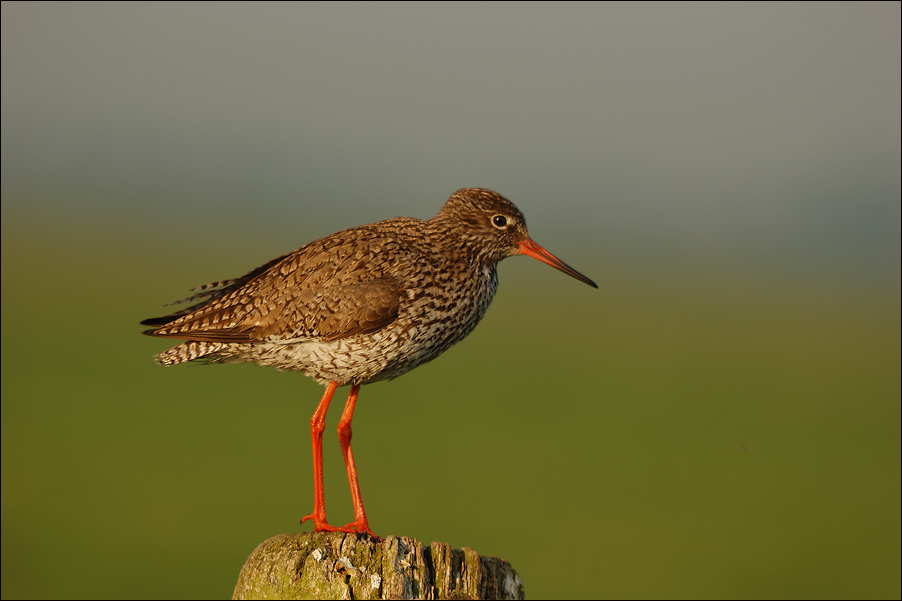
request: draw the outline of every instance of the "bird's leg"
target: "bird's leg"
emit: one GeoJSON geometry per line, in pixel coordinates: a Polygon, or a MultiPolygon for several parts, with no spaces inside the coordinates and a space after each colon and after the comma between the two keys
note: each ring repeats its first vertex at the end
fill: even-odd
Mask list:
{"type": "Polygon", "coordinates": [[[375,538],[380,538],[369,530],[368,523],[363,504],[351,446],[352,431],[351,423],[360,385],[353,385],[338,427],[339,439],[346,466],[355,514],[355,521],[341,530],[346,531],[356,531],[362,533],[366,533],[375,538]]]}
{"type": "Polygon", "coordinates": [[[301,523],[313,518],[315,531],[334,531],[338,529],[331,526],[326,522],[326,512],[324,500],[324,490],[322,456],[322,443],[326,414],[333,395],[338,385],[336,381],[330,381],[322,398],[311,419],[311,433],[313,452],[314,474],[314,512],[302,518],[301,523]]]}

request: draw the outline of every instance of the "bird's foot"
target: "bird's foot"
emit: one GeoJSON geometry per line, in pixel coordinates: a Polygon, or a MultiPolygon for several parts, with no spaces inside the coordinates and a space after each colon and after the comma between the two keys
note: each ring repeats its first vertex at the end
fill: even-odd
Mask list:
{"type": "Polygon", "coordinates": [[[369,530],[367,522],[359,525],[355,522],[350,524],[349,524],[342,528],[337,529],[343,532],[363,534],[368,536],[377,542],[383,539],[370,530],[369,530]]]}
{"type": "Polygon", "coordinates": [[[370,537],[376,541],[381,541],[381,538],[370,530],[367,523],[358,524],[354,522],[342,527],[333,526],[327,523],[324,518],[319,518],[314,514],[310,514],[301,518],[301,524],[312,519],[314,522],[314,531],[339,532],[364,534],[370,537]]]}

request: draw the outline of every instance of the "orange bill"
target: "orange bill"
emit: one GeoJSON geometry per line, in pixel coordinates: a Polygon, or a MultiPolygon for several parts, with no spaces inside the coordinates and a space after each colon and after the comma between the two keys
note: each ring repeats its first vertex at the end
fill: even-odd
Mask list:
{"type": "Polygon", "coordinates": [[[527,255],[545,263],[595,288],[598,288],[594,282],[563,262],[531,239],[519,242],[521,253],[527,255]]]}

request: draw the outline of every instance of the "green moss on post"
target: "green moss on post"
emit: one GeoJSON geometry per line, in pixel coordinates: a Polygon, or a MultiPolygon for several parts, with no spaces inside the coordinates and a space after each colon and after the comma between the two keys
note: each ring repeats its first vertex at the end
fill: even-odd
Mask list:
{"type": "Polygon", "coordinates": [[[455,550],[445,543],[433,543],[428,547],[409,537],[389,537],[378,542],[364,536],[355,534],[317,532],[278,535],[260,544],[250,556],[242,569],[232,599],[524,599],[523,583],[507,561],[494,557],[480,557],[474,550],[467,548],[455,550]]]}

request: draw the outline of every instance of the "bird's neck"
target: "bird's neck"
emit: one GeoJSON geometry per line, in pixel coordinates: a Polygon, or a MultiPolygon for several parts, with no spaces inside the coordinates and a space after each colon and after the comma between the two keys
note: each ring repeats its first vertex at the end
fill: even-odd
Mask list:
{"type": "Polygon", "coordinates": [[[441,213],[428,222],[434,244],[440,248],[442,252],[458,261],[465,262],[485,267],[494,266],[501,258],[491,256],[489,250],[478,236],[466,233],[466,228],[461,228],[460,224],[451,219],[444,219],[441,213]]]}

